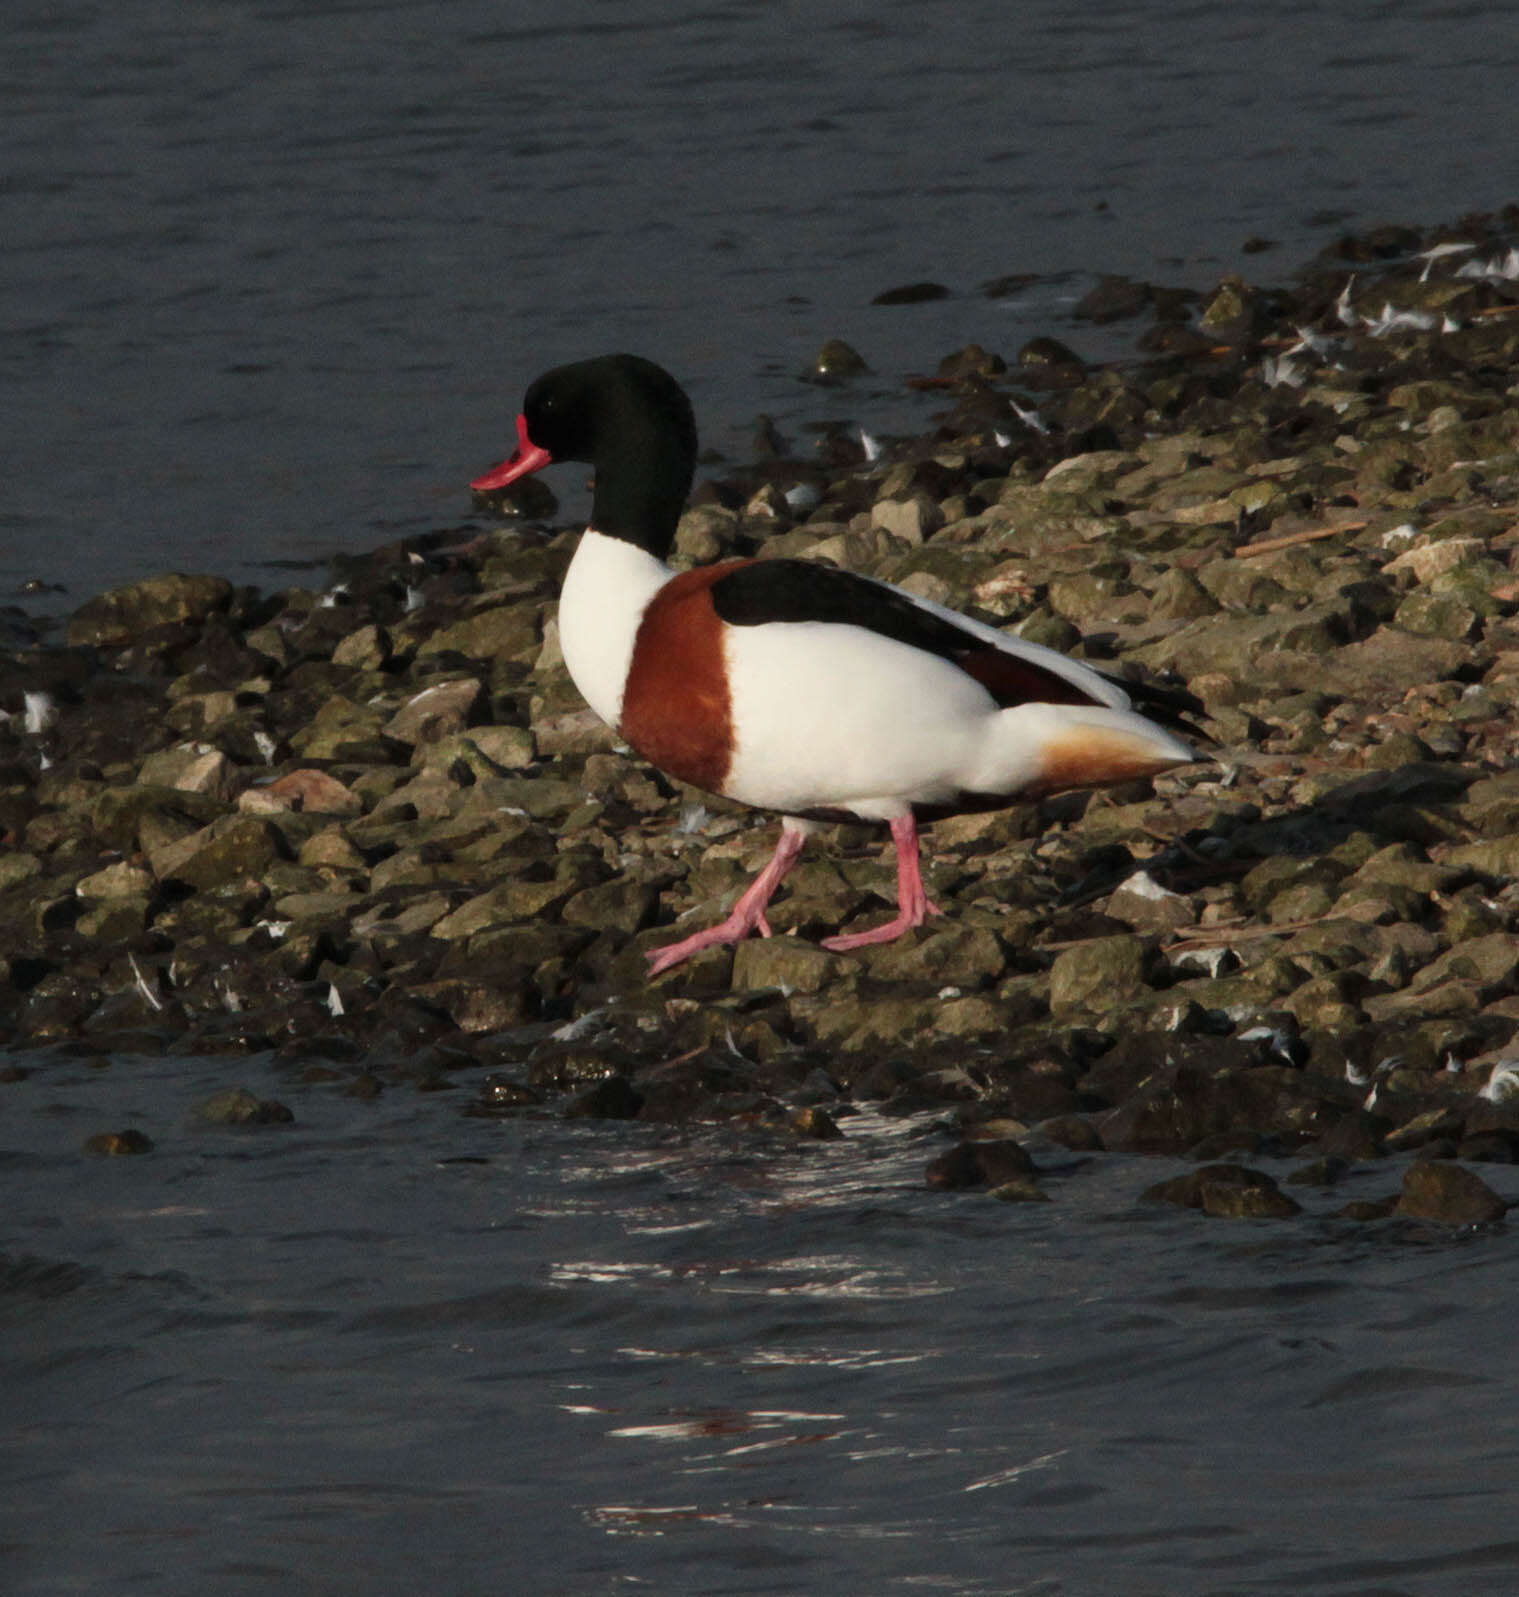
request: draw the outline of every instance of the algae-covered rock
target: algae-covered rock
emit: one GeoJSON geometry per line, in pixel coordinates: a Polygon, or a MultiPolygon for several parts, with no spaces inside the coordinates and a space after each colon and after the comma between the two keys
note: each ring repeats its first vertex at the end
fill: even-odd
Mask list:
{"type": "Polygon", "coordinates": [[[537,743],[532,729],[511,725],[474,726],[465,731],[419,745],[417,755],[424,764],[451,767],[458,761],[477,779],[532,767],[538,755],[537,743]]]}
{"type": "Polygon", "coordinates": [[[295,1118],[288,1107],[276,1101],[259,1099],[257,1095],[245,1088],[233,1087],[217,1092],[199,1103],[195,1111],[198,1118],[208,1123],[218,1125],[267,1125],[289,1123],[295,1118]]]}
{"type": "Polygon", "coordinates": [[[146,1134],[134,1128],[127,1128],[120,1131],[96,1133],[87,1138],[83,1145],[83,1151],[89,1154],[102,1157],[131,1157],[151,1152],[155,1144],[146,1134]]]}
{"type": "Polygon", "coordinates": [[[1450,865],[1468,868],[1488,878],[1512,880],[1519,877],[1519,832],[1510,832],[1480,841],[1453,846],[1444,852],[1443,861],[1450,865]]]}
{"type": "Polygon", "coordinates": [[[1394,624],[1409,633],[1443,639],[1464,640],[1474,636],[1479,623],[1479,613],[1455,596],[1420,590],[1411,594],[1399,605],[1394,618],[1394,624]]]}
{"type": "Polygon", "coordinates": [[[1263,1172],[1235,1164],[1212,1164],[1171,1180],[1155,1184],[1141,1194],[1145,1199],[1198,1209],[1212,1217],[1241,1219],[1288,1218],[1301,1212],[1301,1205],[1280,1190],[1273,1178],[1263,1172]]]}
{"type": "Polygon", "coordinates": [[[75,887],[76,892],[82,899],[118,899],[136,896],[147,897],[154,885],[154,878],[151,872],[143,866],[126,861],[119,861],[79,880],[75,887]]]}
{"type": "Polygon", "coordinates": [[[411,697],[382,726],[383,735],[405,744],[427,744],[439,742],[461,731],[468,723],[482,692],[480,681],[472,677],[464,677],[432,685],[411,697]]]}
{"type": "Polygon", "coordinates": [[[409,990],[414,1001],[440,1010],[465,1033],[478,1034],[498,1032],[521,1023],[530,1014],[530,1003],[522,990],[507,983],[485,979],[446,978],[417,984],[409,990]]]}
{"type": "Polygon", "coordinates": [[[798,938],[777,936],[769,938],[750,938],[736,946],[733,957],[732,982],[734,988],[744,990],[779,988],[789,992],[817,993],[846,962],[846,956],[836,955],[798,938]]]}
{"type": "Polygon", "coordinates": [[[1396,1204],[1396,1213],[1412,1218],[1453,1225],[1483,1224],[1501,1220],[1507,1212],[1508,1203],[1476,1174],[1453,1162],[1434,1160],[1412,1164],[1405,1173],[1402,1190],[1396,1204]]]}
{"type": "Polygon", "coordinates": [[[1037,1173],[1034,1161],[1019,1143],[1010,1139],[968,1138],[932,1158],[926,1170],[926,1180],[930,1187],[947,1190],[986,1186],[996,1189],[1012,1183],[1032,1183],[1037,1173]]]}
{"type": "Polygon", "coordinates": [[[91,599],[76,612],[68,626],[68,641],[72,646],[122,647],[161,627],[197,623],[226,608],[233,594],[232,584],[221,576],[166,574],[141,580],[91,599]]]}
{"type": "Polygon", "coordinates": [[[258,881],[274,861],[284,856],[286,851],[280,832],[266,820],[239,815],[215,823],[175,843],[166,844],[150,857],[152,871],[159,881],[203,891],[247,881],[258,881]]]}
{"type": "Polygon", "coordinates": [[[195,793],[177,788],[135,785],[108,788],[101,792],[90,807],[91,822],[103,845],[125,851],[140,847],[150,851],[175,838],[188,836],[227,812],[226,802],[213,794],[195,793]]]}
{"type": "Polygon", "coordinates": [[[206,794],[228,803],[243,785],[235,767],[222,751],[191,745],[161,751],[145,758],[138,772],[138,781],[143,785],[168,787],[189,792],[206,794]]]}
{"type": "Polygon", "coordinates": [[[1050,1007],[1057,1020],[1093,1020],[1146,992],[1145,972],[1148,959],[1146,945],[1140,937],[1126,935],[1100,938],[1082,946],[1066,949],[1055,957],[1050,976],[1050,1007]]]}
{"type": "Polygon", "coordinates": [[[1131,1089],[1120,1105],[1102,1118],[1098,1128],[1106,1148],[1133,1152],[1183,1154],[1209,1139],[1249,1130],[1268,1132],[1295,1146],[1321,1135],[1338,1116],[1341,1105],[1292,1068],[1265,1065],[1248,1068],[1208,1063],[1204,1053],[1187,1062],[1167,1065],[1131,1089]]]}

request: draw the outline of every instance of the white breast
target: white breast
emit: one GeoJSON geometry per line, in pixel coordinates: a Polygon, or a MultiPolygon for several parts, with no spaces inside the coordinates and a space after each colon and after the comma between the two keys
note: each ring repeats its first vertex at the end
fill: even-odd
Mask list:
{"type": "Polygon", "coordinates": [[[565,577],[559,608],[560,643],[566,666],[580,694],[604,721],[616,728],[638,626],[650,599],[674,573],[664,563],[628,542],[586,529],[565,577]]]}

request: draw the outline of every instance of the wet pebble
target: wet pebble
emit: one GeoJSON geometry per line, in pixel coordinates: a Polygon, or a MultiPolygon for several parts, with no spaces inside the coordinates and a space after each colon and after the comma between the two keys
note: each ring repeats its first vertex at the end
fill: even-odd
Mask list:
{"type": "Polygon", "coordinates": [[[1238,1219],[1287,1218],[1301,1213],[1301,1205],[1280,1190],[1273,1178],[1261,1171],[1230,1163],[1219,1163],[1205,1166],[1188,1174],[1152,1185],[1141,1194],[1144,1199],[1198,1209],[1210,1217],[1238,1219]]]}
{"type": "Polygon", "coordinates": [[[195,1110],[197,1118],[212,1125],[267,1125],[291,1123],[296,1117],[286,1105],[274,1100],[262,1100],[246,1088],[233,1087],[219,1091],[197,1104],[195,1110]]]}
{"type": "Polygon", "coordinates": [[[154,1144],[146,1134],[134,1128],[127,1128],[119,1131],[102,1132],[91,1135],[83,1144],[83,1151],[92,1155],[107,1157],[122,1157],[140,1155],[152,1151],[154,1144]]]}

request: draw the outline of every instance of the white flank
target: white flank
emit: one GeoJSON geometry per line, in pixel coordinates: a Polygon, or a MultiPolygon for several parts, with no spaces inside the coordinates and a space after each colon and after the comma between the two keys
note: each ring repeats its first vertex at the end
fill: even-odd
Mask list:
{"type": "MultiPolygon", "coordinates": [[[[840,624],[807,622],[729,629],[726,643],[737,742],[725,793],[743,802],[787,812],[839,806],[871,820],[905,815],[911,805],[947,802],[966,792],[1011,795],[1041,782],[1048,754],[1085,729],[1131,748],[1135,758],[1160,765],[1186,763],[1196,757],[1186,744],[1125,707],[1022,705],[1004,711],[978,682],[947,661],[861,628],[840,624]]],[[[1009,652],[1026,656],[1033,648],[985,628],[1009,652]]]]}

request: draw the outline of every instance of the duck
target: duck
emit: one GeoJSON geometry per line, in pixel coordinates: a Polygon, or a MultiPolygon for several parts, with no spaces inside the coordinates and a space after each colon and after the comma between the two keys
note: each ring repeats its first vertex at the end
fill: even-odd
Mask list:
{"type": "Polygon", "coordinates": [[[951,815],[1004,808],[1061,791],[1126,783],[1197,761],[1167,690],[1152,690],[1172,726],[1137,711],[1133,685],[883,581],[804,558],[740,558],[678,571],[668,561],[697,460],[697,429],[689,396],[664,368],[642,357],[620,352],[577,361],[544,372],[525,389],[512,456],[470,483],[477,494],[496,491],[556,463],[575,462],[593,467],[592,510],[563,580],[557,621],[564,664],[587,705],[637,754],[677,781],[781,818],[775,852],[723,920],[649,953],[650,980],[706,950],[773,933],[766,911],[818,825],[846,820],[888,828],[895,848],[898,913],[882,924],[823,938],[824,949],[845,953],[895,940],[942,912],[923,885],[919,826],[951,815]]]}

